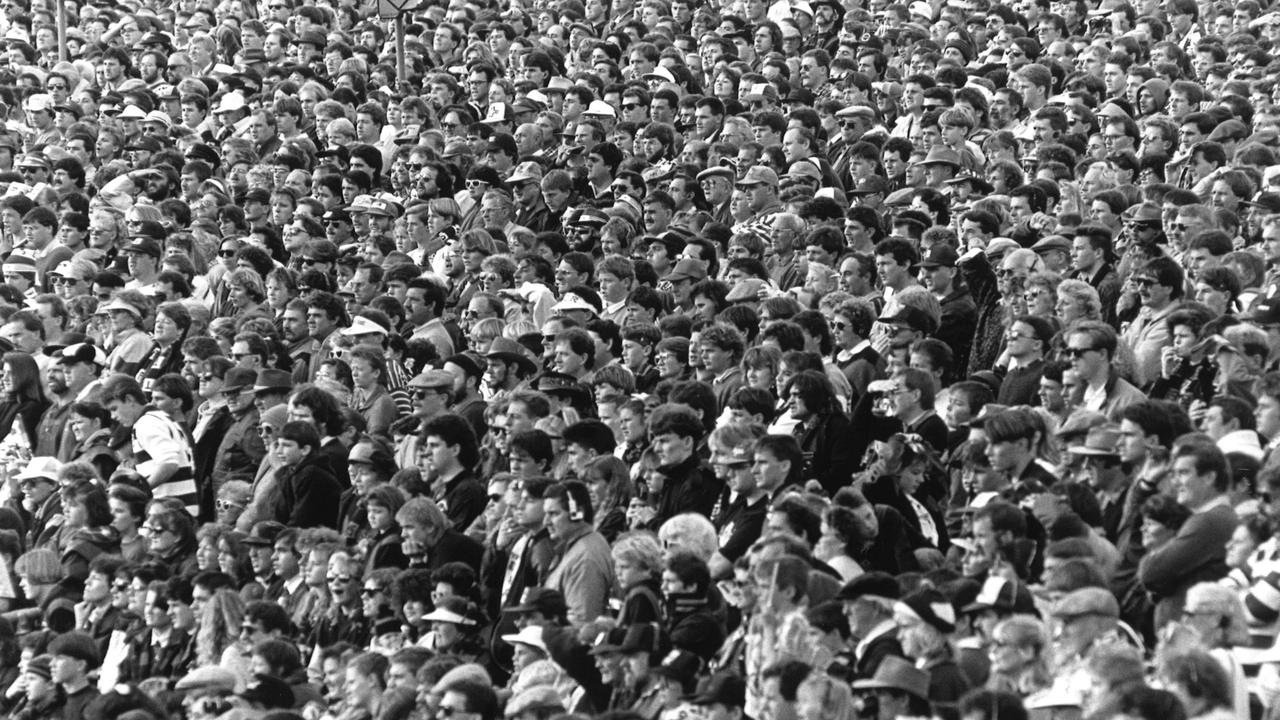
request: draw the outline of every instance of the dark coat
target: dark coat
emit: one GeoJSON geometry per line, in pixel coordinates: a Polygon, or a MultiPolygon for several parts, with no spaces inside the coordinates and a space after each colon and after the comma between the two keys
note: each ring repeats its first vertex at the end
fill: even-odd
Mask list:
{"type": "Polygon", "coordinates": [[[827,493],[832,494],[850,484],[855,459],[848,441],[852,433],[849,420],[843,413],[838,411],[818,416],[812,426],[807,422],[802,426],[797,426],[796,431],[804,456],[805,464],[804,479],[817,479],[827,493]]]}
{"type": "Polygon", "coordinates": [[[298,465],[288,469],[279,475],[279,485],[281,492],[282,506],[286,509],[287,517],[276,519],[288,526],[302,528],[323,526],[337,529],[337,512],[342,489],[337,478],[330,472],[323,456],[314,452],[302,460],[298,465]]]}

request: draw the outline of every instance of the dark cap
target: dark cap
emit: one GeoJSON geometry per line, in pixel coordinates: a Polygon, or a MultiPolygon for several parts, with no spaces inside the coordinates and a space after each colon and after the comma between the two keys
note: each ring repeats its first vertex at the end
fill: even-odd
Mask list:
{"type": "Polygon", "coordinates": [[[740,708],[745,705],[746,695],[746,685],[744,679],[733,673],[722,671],[714,674],[700,682],[698,689],[688,700],[693,705],[709,705],[720,704],[730,708],[740,708]]]}
{"type": "Polygon", "coordinates": [[[242,544],[253,546],[269,546],[274,545],[276,539],[286,528],[286,526],[276,521],[262,521],[257,523],[253,526],[249,535],[242,540],[242,544]]]}
{"type": "Polygon", "coordinates": [[[517,613],[528,613],[537,612],[550,619],[555,618],[564,618],[567,614],[567,605],[563,594],[558,590],[540,587],[526,588],[519,604],[504,608],[504,612],[517,613]]]}
{"type": "Polygon", "coordinates": [[[226,371],[223,385],[221,392],[228,394],[242,391],[253,388],[257,378],[257,374],[253,369],[236,367],[226,371]]]}
{"type": "Polygon", "coordinates": [[[891,191],[891,187],[887,179],[878,175],[872,175],[858,182],[856,187],[848,193],[854,195],[887,194],[891,191]]]}
{"type": "Polygon", "coordinates": [[[627,632],[627,627],[615,627],[606,631],[602,631],[597,637],[588,653],[592,655],[599,655],[616,654],[621,652],[621,647],[627,632]]]}
{"type": "Polygon", "coordinates": [[[246,684],[246,689],[238,696],[249,702],[270,709],[285,709],[293,707],[295,703],[295,697],[292,687],[281,678],[269,675],[255,674],[251,680],[246,684]]]}
{"type": "Polygon", "coordinates": [[[852,601],[867,596],[879,597],[888,600],[897,600],[901,595],[901,590],[898,581],[890,574],[878,571],[873,571],[862,574],[845,584],[837,593],[835,599],[843,601],[852,601]]]}
{"type": "Polygon", "coordinates": [[[134,252],[143,253],[159,259],[163,251],[160,243],[149,235],[136,235],[131,237],[130,241],[123,248],[124,252],[134,252]]]}
{"type": "Polygon", "coordinates": [[[127,145],[124,150],[141,150],[156,153],[164,149],[161,142],[152,135],[142,135],[127,145]]]}
{"type": "Polygon", "coordinates": [[[955,249],[945,244],[937,243],[930,247],[929,251],[921,261],[920,265],[925,268],[948,267],[955,267],[958,261],[959,257],[955,249]]]}
{"type": "Polygon", "coordinates": [[[905,325],[924,334],[935,332],[937,324],[929,314],[922,309],[911,306],[902,306],[894,314],[879,318],[880,322],[887,324],[905,325]]]}
{"type": "Polygon", "coordinates": [[[254,188],[248,191],[245,196],[245,202],[256,202],[262,204],[270,204],[271,196],[270,192],[264,188],[254,188]]]}
{"type": "Polygon", "coordinates": [[[71,631],[58,636],[48,646],[49,656],[64,656],[79,660],[83,660],[90,669],[98,668],[101,664],[101,655],[96,642],[86,633],[78,631],[71,631]]]}
{"type": "Polygon", "coordinates": [[[253,385],[254,392],[282,391],[291,391],[294,385],[291,374],[287,371],[276,369],[262,369],[258,373],[253,385]]]}

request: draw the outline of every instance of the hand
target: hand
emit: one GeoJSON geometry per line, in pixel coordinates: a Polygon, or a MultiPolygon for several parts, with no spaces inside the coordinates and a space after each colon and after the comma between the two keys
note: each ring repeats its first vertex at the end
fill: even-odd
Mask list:
{"type": "Polygon", "coordinates": [[[1180,359],[1173,347],[1169,346],[1164,346],[1161,351],[1161,375],[1166,379],[1171,378],[1178,368],[1180,364],[1180,359]]]}

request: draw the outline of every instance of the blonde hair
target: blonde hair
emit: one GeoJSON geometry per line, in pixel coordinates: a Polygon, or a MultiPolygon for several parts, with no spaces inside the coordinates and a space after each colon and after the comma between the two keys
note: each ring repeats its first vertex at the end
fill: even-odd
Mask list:
{"type": "Polygon", "coordinates": [[[1226,646],[1248,646],[1251,638],[1245,615],[1245,608],[1239,594],[1234,590],[1214,582],[1202,582],[1193,586],[1187,591],[1184,605],[1188,607],[1195,606],[1203,607],[1222,617],[1226,624],[1222,628],[1224,637],[1223,641],[1226,646]]]}

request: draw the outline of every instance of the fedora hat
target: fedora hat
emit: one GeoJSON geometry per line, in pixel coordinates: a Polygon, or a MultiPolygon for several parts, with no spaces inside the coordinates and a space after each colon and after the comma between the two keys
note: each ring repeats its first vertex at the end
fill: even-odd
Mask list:
{"type": "Polygon", "coordinates": [[[485,358],[491,358],[510,363],[516,363],[521,371],[528,376],[537,372],[538,366],[525,349],[519,342],[505,337],[499,337],[493,341],[485,358]]]}
{"type": "Polygon", "coordinates": [[[855,692],[863,690],[890,689],[902,691],[923,700],[927,700],[930,681],[930,675],[905,659],[895,656],[888,656],[881,663],[872,679],[855,681],[852,686],[855,692]]]}
{"type": "Polygon", "coordinates": [[[1069,452],[1075,455],[1101,457],[1120,457],[1117,449],[1121,436],[1119,426],[1111,423],[1106,423],[1091,427],[1088,431],[1083,444],[1069,447],[1069,452]]]}

